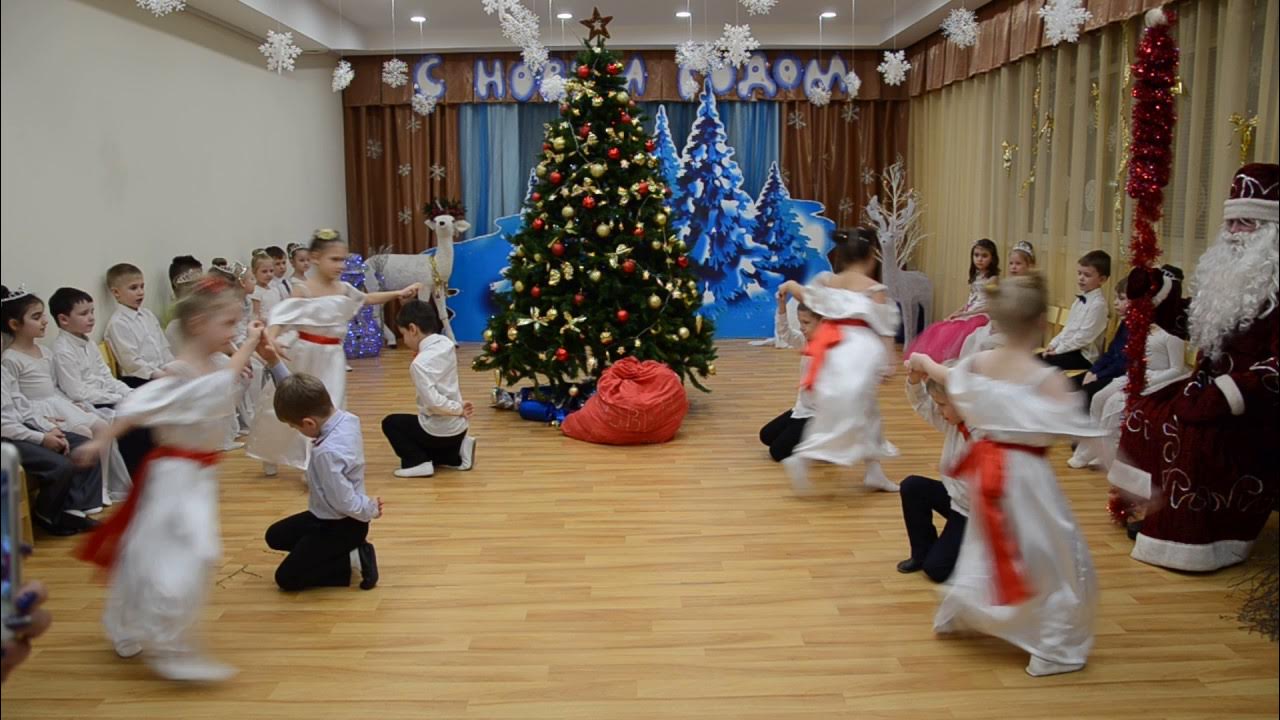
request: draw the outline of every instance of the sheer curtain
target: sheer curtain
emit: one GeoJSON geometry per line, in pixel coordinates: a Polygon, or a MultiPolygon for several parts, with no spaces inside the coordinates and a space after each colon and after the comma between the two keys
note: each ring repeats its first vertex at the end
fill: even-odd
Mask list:
{"type": "MultiPolygon", "coordinates": [[[[1111,253],[1115,277],[1126,272],[1131,205],[1124,193],[1130,106],[1128,69],[1142,29],[1142,16],[1083,35],[1077,44],[1065,44],[912,99],[910,109],[909,178],[925,204],[922,222],[929,235],[913,262],[931,277],[941,313],[960,305],[967,294],[966,273],[971,242],[984,236],[994,239],[1004,259],[1013,243],[1025,239],[1035,244],[1039,268],[1049,279],[1051,301],[1061,305],[1074,293],[1076,259],[1095,247],[1111,253]]],[[[1277,161],[1277,0],[1189,0],[1172,4],[1179,17],[1174,33],[1181,49],[1182,93],[1179,100],[1172,180],[1166,190],[1165,216],[1161,228],[1162,261],[1180,266],[1188,273],[1217,230],[1232,174],[1241,163],[1241,136],[1231,118],[1258,118],[1248,161],[1277,161]]]]}

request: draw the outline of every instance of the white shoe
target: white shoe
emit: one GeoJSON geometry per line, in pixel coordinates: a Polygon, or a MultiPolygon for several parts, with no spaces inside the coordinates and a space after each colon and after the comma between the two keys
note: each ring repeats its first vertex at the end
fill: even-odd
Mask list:
{"type": "Polygon", "coordinates": [[[1027,674],[1036,677],[1075,672],[1084,668],[1085,663],[1070,664],[1066,664],[1049,661],[1033,655],[1026,669],[1027,674]]]}
{"type": "Polygon", "coordinates": [[[807,476],[808,462],[805,458],[793,455],[783,460],[782,464],[788,476],[794,493],[800,496],[807,496],[813,494],[814,489],[807,476]]]}
{"type": "Polygon", "coordinates": [[[222,452],[228,452],[242,449],[246,446],[243,442],[233,441],[221,449],[222,452]]]}
{"type": "Polygon", "coordinates": [[[263,462],[263,472],[266,477],[274,477],[278,475],[278,466],[274,463],[267,463],[263,462]]]}
{"type": "Polygon", "coordinates": [[[119,657],[125,659],[133,658],[142,653],[143,649],[141,643],[134,639],[128,638],[114,641],[114,650],[119,657]]]}
{"type": "Polygon", "coordinates": [[[410,468],[404,468],[395,470],[393,474],[397,477],[404,478],[430,477],[434,475],[435,471],[434,464],[428,461],[410,468]]]}
{"type": "Polygon", "coordinates": [[[238,672],[235,668],[208,657],[193,653],[184,653],[180,654],[164,654],[149,659],[148,664],[152,670],[165,679],[188,682],[211,683],[226,681],[235,676],[238,672]]]}
{"type": "Polygon", "coordinates": [[[108,496],[104,496],[102,503],[104,507],[109,507],[113,505],[114,501],[108,496]]]}
{"type": "Polygon", "coordinates": [[[348,372],[352,372],[353,370],[352,366],[351,366],[348,364],[345,369],[347,373],[348,372]]]}
{"type": "Polygon", "coordinates": [[[868,465],[864,479],[864,485],[869,488],[886,492],[896,493],[899,492],[899,486],[888,479],[879,463],[876,463],[868,465]]]}
{"type": "Polygon", "coordinates": [[[473,467],[475,455],[476,438],[467,435],[462,442],[459,450],[460,460],[460,464],[455,466],[444,466],[461,471],[468,471],[473,467]]]}
{"type": "Polygon", "coordinates": [[[101,513],[105,510],[103,506],[98,506],[100,507],[91,508],[84,511],[84,515],[96,515],[101,513]]]}

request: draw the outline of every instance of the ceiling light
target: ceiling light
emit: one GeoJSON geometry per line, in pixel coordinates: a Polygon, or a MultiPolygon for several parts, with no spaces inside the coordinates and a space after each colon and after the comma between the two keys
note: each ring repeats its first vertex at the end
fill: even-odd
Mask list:
{"type": "Polygon", "coordinates": [[[568,20],[573,18],[572,13],[568,12],[562,12],[557,14],[556,18],[563,20],[568,20]]]}
{"type": "Polygon", "coordinates": [[[831,19],[837,17],[837,13],[833,11],[825,11],[820,14],[819,17],[825,19],[831,19]]]}
{"type": "Polygon", "coordinates": [[[415,15],[410,18],[411,21],[417,23],[422,23],[427,21],[427,17],[420,15],[415,15]]]}
{"type": "Polygon", "coordinates": [[[676,14],[676,18],[685,19],[689,18],[693,15],[688,11],[678,11],[676,14]]]}

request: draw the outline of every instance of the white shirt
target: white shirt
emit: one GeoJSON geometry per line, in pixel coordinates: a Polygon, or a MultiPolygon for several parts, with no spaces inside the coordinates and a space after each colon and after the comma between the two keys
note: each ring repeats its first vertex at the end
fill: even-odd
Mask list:
{"type": "Polygon", "coordinates": [[[133,309],[120,305],[108,321],[105,338],[118,362],[121,375],[145,379],[149,379],[174,360],[170,346],[156,316],[146,308],[133,309]]]}
{"type": "Polygon", "coordinates": [[[1108,312],[1106,300],[1102,290],[1097,288],[1084,295],[1077,298],[1070,308],[1067,321],[1062,330],[1049,344],[1046,349],[1049,354],[1061,354],[1080,351],[1086,360],[1092,363],[1102,354],[1108,321],[1108,312]]]}
{"type": "Polygon", "coordinates": [[[924,382],[914,384],[907,382],[907,396],[915,412],[945,435],[940,461],[941,481],[948,492],[953,510],[967,517],[970,509],[967,485],[965,481],[951,477],[946,473],[963,458],[969,445],[958,425],[953,425],[943,418],[934,401],[928,392],[924,382]]]}
{"type": "Polygon", "coordinates": [[[416,389],[420,425],[427,434],[437,437],[453,437],[468,430],[468,421],[462,416],[463,403],[458,380],[456,353],[454,343],[442,334],[433,334],[421,340],[418,353],[410,367],[412,380],[416,389]]]}
{"type": "Polygon", "coordinates": [[[276,302],[287,299],[291,296],[293,282],[288,278],[277,278],[273,277],[268,284],[268,289],[275,290],[277,297],[276,302]]]}
{"type": "Polygon", "coordinates": [[[96,344],[71,332],[61,331],[53,342],[53,362],[56,385],[72,401],[94,405],[114,405],[130,393],[131,388],[113,376],[96,344]]]}
{"type": "Polygon", "coordinates": [[[801,349],[805,347],[807,343],[805,336],[798,326],[798,321],[792,322],[793,315],[789,308],[775,313],[775,334],[776,346],[780,348],[790,348],[801,349]]]}
{"type": "Polygon", "coordinates": [[[334,520],[348,517],[369,523],[377,514],[377,502],[366,495],[364,480],[365,459],[359,418],[338,408],[322,427],[319,435],[314,441],[306,475],[309,492],[308,510],[319,519],[334,520]]]}
{"type": "Polygon", "coordinates": [[[265,322],[269,319],[272,308],[284,299],[282,295],[284,291],[281,286],[273,286],[270,282],[267,287],[255,286],[249,297],[251,302],[256,301],[258,305],[258,314],[255,319],[265,322]]]}
{"type": "Polygon", "coordinates": [[[28,442],[39,445],[43,440],[44,432],[53,429],[53,425],[35,412],[27,399],[21,392],[17,378],[12,374],[7,366],[0,366],[0,426],[0,436],[7,440],[28,442]]]}

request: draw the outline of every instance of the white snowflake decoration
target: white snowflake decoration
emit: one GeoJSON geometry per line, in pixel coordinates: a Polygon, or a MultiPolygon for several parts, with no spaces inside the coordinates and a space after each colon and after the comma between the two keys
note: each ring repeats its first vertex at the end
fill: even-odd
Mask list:
{"type": "Polygon", "coordinates": [[[862,82],[859,76],[853,70],[846,74],[844,79],[849,99],[857,98],[862,82]]]}
{"type": "Polygon", "coordinates": [[[353,80],[355,73],[350,63],[345,60],[340,60],[334,69],[332,75],[332,82],[331,86],[333,92],[339,92],[345,90],[353,80]]]}
{"type": "Polygon", "coordinates": [[[842,222],[843,222],[844,218],[851,213],[854,207],[853,201],[847,197],[843,197],[838,204],[838,212],[842,222]]]}
{"type": "Polygon", "coordinates": [[[366,142],[366,156],[370,159],[379,159],[383,153],[383,145],[381,141],[369,137],[366,142]]]}
{"type": "Polygon", "coordinates": [[[383,83],[393,88],[397,88],[408,84],[408,68],[406,62],[397,58],[393,58],[383,63],[382,78],[383,83]]]}
{"type": "Polygon", "coordinates": [[[1083,7],[1083,0],[1046,0],[1037,13],[1044,23],[1045,38],[1054,46],[1065,40],[1073,43],[1078,41],[1081,26],[1090,20],[1093,15],[1083,7]]]}
{"type": "Polygon", "coordinates": [[[432,180],[444,180],[446,177],[446,169],[444,166],[437,164],[432,164],[429,169],[429,175],[432,180]]]}
{"type": "Polygon", "coordinates": [[[723,61],[719,52],[714,44],[688,41],[676,46],[676,61],[678,66],[693,72],[705,75],[723,66],[723,61]]]}
{"type": "Polygon", "coordinates": [[[824,107],[830,104],[831,97],[831,93],[820,80],[818,80],[813,83],[806,86],[805,93],[810,103],[818,107],[824,107]]]}
{"type": "Polygon", "coordinates": [[[864,164],[861,169],[861,175],[860,173],[861,180],[864,185],[873,185],[876,181],[876,173],[868,166],[864,164]]]}
{"type": "Polygon", "coordinates": [[[752,52],[759,48],[760,44],[751,34],[750,25],[733,25],[725,23],[722,35],[716,45],[726,64],[739,69],[750,60],[752,52]]]}
{"type": "Polygon", "coordinates": [[[789,113],[787,120],[787,124],[791,127],[798,130],[808,126],[803,114],[798,109],[789,113]]]}
{"type": "Polygon", "coordinates": [[[416,91],[411,98],[411,106],[414,112],[419,115],[424,116],[432,114],[436,108],[438,101],[437,97],[429,97],[416,91]]]}
{"type": "Polygon", "coordinates": [[[401,224],[407,225],[411,223],[413,218],[413,212],[408,208],[404,208],[398,212],[398,219],[401,224]]]}
{"type": "Polygon", "coordinates": [[[422,128],[422,121],[416,115],[410,117],[408,121],[405,124],[405,129],[411,133],[415,133],[422,128]]]}
{"type": "Polygon", "coordinates": [[[563,100],[566,94],[566,85],[565,78],[561,75],[548,72],[542,76],[540,87],[540,92],[542,97],[545,101],[555,103],[563,100]]]}
{"type": "Polygon", "coordinates": [[[905,80],[907,72],[911,69],[911,65],[905,58],[905,50],[897,51],[884,51],[883,62],[876,68],[882,75],[886,84],[892,86],[898,86],[905,80]]]}
{"type": "Polygon", "coordinates": [[[764,15],[769,13],[777,5],[777,0],[740,0],[741,5],[746,9],[750,15],[764,15]]]}
{"type": "Polygon", "coordinates": [[[696,95],[700,89],[700,85],[697,80],[696,80],[691,77],[687,77],[682,83],[683,94],[690,97],[696,95]]]}
{"type": "Polygon", "coordinates": [[[293,44],[292,32],[278,33],[272,30],[268,30],[265,42],[259,46],[259,52],[267,58],[267,69],[281,74],[284,70],[293,71],[295,67],[295,58],[302,54],[302,49],[293,44]]]}
{"type": "Polygon", "coordinates": [[[976,44],[979,27],[976,13],[966,8],[958,8],[952,10],[941,25],[941,31],[951,43],[961,48],[969,48],[976,44]]]}
{"type": "Polygon", "coordinates": [[[157,17],[161,17],[173,12],[181,11],[185,9],[185,0],[137,0],[137,6],[150,12],[157,17]]]}
{"type": "Polygon", "coordinates": [[[412,165],[409,163],[402,163],[397,168],[397,172],[399,176],[404,177],[411,175],[412,171],[412,165]]]}
{"type": "Polygon", "coordinates": [[[860,110],[852,101],[848,101],[842,109],[841,113],[841,117],[846,123],[851,124],[859,120],[860,118],[860,110]]]}
{"type": "Polygon", "coordinates": [[[523,59],[530,72],[537,73],[544,68],[548,60],[548,52],[541,42],[538,16],[517,0],[483,0],[483,8],[487,14],[498,14],[502,33],[506,38],[521,49],[523,59]]]}

